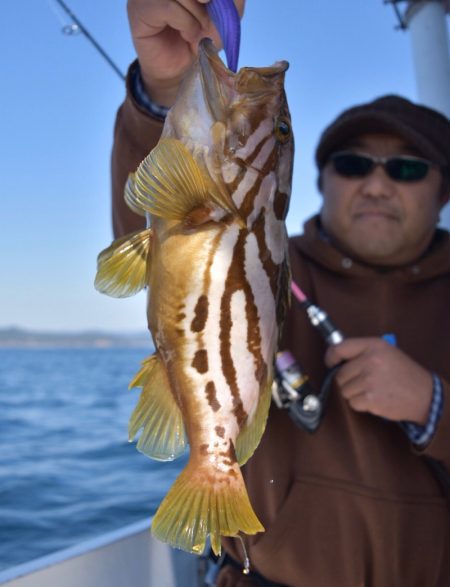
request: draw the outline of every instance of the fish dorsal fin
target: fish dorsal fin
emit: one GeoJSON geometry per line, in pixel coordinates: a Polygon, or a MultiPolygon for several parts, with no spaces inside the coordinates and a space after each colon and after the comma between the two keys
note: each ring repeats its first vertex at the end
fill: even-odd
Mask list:
{"type": "Polygon", "coordinates": [[[150,254],[152,233],[151,228],[134,232],[116,240],[99,254],[97,260],[97,272],[95,280],[95,286],[97,290],[110,296],[119,298],[134,295],[146,286],[148,273],[150,266],[150,254]]]}
{"type": "Polygon", "coordinates": [[[193,209],[206,203],[208,199],[207,187],[200,168],[189,151],[181,141],[170,138],[161,140],[139,166],[136,172],[127,184],[125,192],[125,199],[128,205],[134,210],[139,209],[154,215],[168,219],[181,220],[193,209]]]}
{"type": "Polygon", "coordinates": [[[139,430],[143,428],[136,447],[145,455],[157,460],[168,461],[175,459],[182,454],[186,446],[186,436],[181,412],[171,392],[165,366],[159,355],[155,354],[143,361],[142,367],[130,384],[130,388],[139,387],[143,388],[137,405],[131,416],[129,423],[129,440],[133,440],[139,430]]]}
{"type": "Polygon", "coordinates": [[[251,457],[258,445],[265,429],[271,398],[272,377],[270,376],[267,381],[263,384],[260,399],[255,413],[253,417],[242,429],[236,441],[236,458],[241,466],[251,457]]]}
{"type": "Polygon", "coordinates": [[[135,173],[130,175],[125,190],[125,199],[128,205],[132,210],[141,214],[146,212],[167,219],[182,221],[195,209],[219,208],[230,214],[237,215],[237,210],[231,197],[220,192],[215,186],[213,182],[201,168],[185,145],[177,139],[164,137],[142,162],[135,173]]]}

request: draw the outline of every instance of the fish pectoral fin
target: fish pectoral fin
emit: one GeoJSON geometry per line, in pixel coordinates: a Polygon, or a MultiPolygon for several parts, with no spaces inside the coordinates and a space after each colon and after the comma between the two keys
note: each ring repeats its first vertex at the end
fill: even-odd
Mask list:
{"type": "Polygon", "coordinates": [[[204,551],[208,535],[210,536],[212,549],[218,556],[221,551],[220,536],[237,536],[241,532],[251,535],[265,530],[252,509],[240,470],[237,464],[232,474],[209,467],[198,465],[192,457],[187,466],[176,480],[161,504],[152,521],[152,533],[157,539],[188,552],[199,555],[204,551]]]}
{"type": "Polygon", "coordinates": [[[175,459],[182,454],[186,446],[186,436],[181,412],[172,394],[165,366],[159,354],[156,353],[144,361],[140,370],[131,382],[130,387],[143,387],[138,403],[131,416],[129,423],[129,440],[132,441],[140,429],[144,428],[137,443],[137,449],[147,456],[157,460],[168,461],[175,459]]]}
{"type": "Polygon", "coordinates": [[[271,375],[263,385],[257,408],[251,420],[247,422],[240,432],[236,442],[236,457],[241,467],[251,457],[259,444],[265,428],[267,420],[271,399],[272,378],[271,375]]]}
{"type": "Polygon", "coordinates": [[[165,138],[160,140],[156,146],[142,162],[135,173],[128,182],[125,191],[125,200],[131,209],[144,211],[156,216],[168,219],[183,220],[187,214],[197,207],[204,205],[209,198],[206,184],[201,169],[188,149],[181,141],[171,138],[165,138]]]}
{"type": "Polygon", "coordinates": [[[127,181],[125,186],[124,197],[125,201],[129,208],[135,213],[141,216],[146,216],[146,211],[135,202],[134,193],[135,180],[136,174],[134,173],[129,173],[127,181]]]}
{"type": "Polygon", "coordinates": [[[131,296],[143,289],[148,281],[148,273],[150,269],[150,254],[152,233],[151,228],[134,232],[116,240],[99,254],[97,260],[97,271],[95,281],[95,288],[102,293],[118,298],[131,296]]]}

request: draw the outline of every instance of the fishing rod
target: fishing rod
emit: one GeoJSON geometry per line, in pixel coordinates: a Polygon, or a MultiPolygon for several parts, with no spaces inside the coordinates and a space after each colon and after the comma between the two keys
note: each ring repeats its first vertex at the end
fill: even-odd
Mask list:
{"type": "MultiPolygon", "coordinates": [[[[280,408],[287,409],[292,420],[298,425],[309,432],[314,433],[320,425],[324,415],[332,382],[340,364],[329,370],[322,384],[320,391],[316,392],[312,387],[307,376],[306,376],[290,351],[286,350],[277,353],[275,361],[275,377],[272,389],[272,394],[275,404],[280,408]]],[[[310,322],[328,345],[338,344],[344,340],[342,333],[335,326],[325,311],[308,299],[297,283],[291,281],[291,292],[301,308],[305,311],[310,322]]]]}
{"type": "Polygon", "coordinates": [[[122,80],[123,81],[125,80],[125,76],[119,68],[95,39],[84,26],[70,8],[61,0],[54,0],[69,16],[75,24],[76,28],[73,25],[68,28],[64,27],[63,31],[67,34],[70,34],[79,29],[88,40],[107,62],[113,69],[122,80]]]}

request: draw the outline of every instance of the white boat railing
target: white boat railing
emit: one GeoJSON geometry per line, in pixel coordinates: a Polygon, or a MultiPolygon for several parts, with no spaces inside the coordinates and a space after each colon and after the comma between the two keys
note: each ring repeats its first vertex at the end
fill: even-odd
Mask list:
{"type": "Polygon", "coordinates": [[[54,553],[0,572],[0,585],[11,587],[193,587],[197,586],[198,557],[171,548],[153,538],[149,530],[151,520],[147,519],[54,553]]]}

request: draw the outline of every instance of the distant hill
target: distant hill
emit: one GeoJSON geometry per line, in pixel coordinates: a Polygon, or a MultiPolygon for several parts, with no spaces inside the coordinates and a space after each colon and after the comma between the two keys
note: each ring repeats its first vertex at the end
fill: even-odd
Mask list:
{"type": "Polygon", "coordinates": [[[0,348],[85,348],[119,348],[123,347],[140,348],[152,348],[152,343],[150,334],[146,332],[130,333],[112,333],[100,331],[64,332],[55,332],[35,331],[13,327],[0,329],[0,348]]]}

